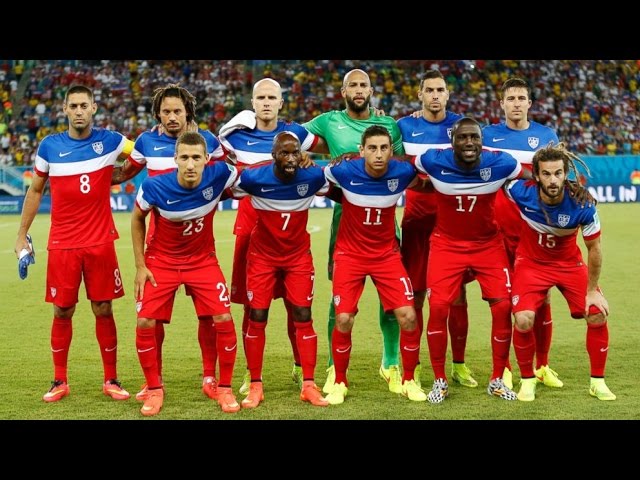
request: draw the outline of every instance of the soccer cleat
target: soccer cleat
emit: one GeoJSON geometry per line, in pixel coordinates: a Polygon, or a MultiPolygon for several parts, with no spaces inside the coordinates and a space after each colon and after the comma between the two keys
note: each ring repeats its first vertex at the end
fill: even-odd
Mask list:
{"type": "Polygon", "coordinates": [[[465,363],[453,363],[452,368],[452,379],[457,382],[463,386],[467,387],[474,388],[478,386],[478,382],[473,378],[473,372],[467,367],[465,363]]]}
{"type": "Polygon", "coordinates": [[[31,236],[28,233],[26,236],[26,240],[31,250],[22,249],[19,254],[18,267],[19,277],[23,280],[27,278],[28,272],[28,266],[31,264],[35,264],[35,252],[31,236]]]}
{"type": "Polygon", "coordinates": [[[589,391],[590,395],[604,401],[609,401],[616,400],[616,395],[612,393],[605,383],[604,378],[591,378],[589,391]]]}
{"type": "Polygon", "coordinates": [[[126,400],[130,398],[130,394],[125,390],[121,387],[121,382],[117,379],[111,379],[103,384],[103,393],[108,396],[115,400],[126,400]]]}
{"type": "Polygon", "coordinates": [[[140,411],[143,416],[153,416],[158,414],[162,408],[163,404],[164,394],[163,388],[158,388],[149,390],[148,391],[144,403],[140,411]]]}
{"type": "Polygon", "coordinates": [[[408,398],[413,401],[426,401],[428,395],[416,384],[415,380],[410,380],[408,381],[404,381],[402,385],[402,395],[408,398]]]}
{"type": "Polygon", "coordinates": [[[487,392],[489,395],[498,397],[502,399],[510,401],[514,401],[518,399],[517,394],[511,389],[506,386],[502,378],[494,378],[489,384],[487,388],[487,392]]]}
{"type": "Polygon", "coordinates": [[[243,378],[243,382],[239,390],[239,393],[245,396],[249,394],[251,382],[251,378],[249,370],[247,370],[244,375],[243,378]]]}
{"type": "Polygon", "coordinates": [[[262,382],[251,382],[249,392],[246,398],[242,400],[241,404],[243,408],[255,408],[259,406],[260,402],[264,400],[263,386],[262,382]]]}
{"type": "Polygon", "coordinates": [[[46,402],[56,402],[69,395],[70,391],[69,387],[67,383],[60,380],[54,380],[48,392],[43,395],[42,399],[46,402]]]}
{"type": "Polygon", "coordinates": [[[433,384],[432,389],[427,395],[427,400],[433,404],[442,403],[448,395],[448,383],[446,379],[442,378],[435,379],[433,384]]]}
{"type": "Polygon", "coordinates": [[[543,383],[548,387],[559,388],[563,387],[563,382],[558,378],[558,374],[547,365],[545,365],[535,370],[535,375],[538,382],[543,383]]]}
{"type": "Polygon", "coordinates": [[[310,403],[315,406],[328,406],[329,402],[321,396],[320,390],[317,386],[313,381],[304,381],[300,395],[300,400],[310,403]]]}
{"type": "Polygon", "coordinates": [[[528,402],[535,400],[535,395],[537,382],[537,378],[522,378],[520,385],[520,389],[517,395],[518,400],[528,402]]]}
{"type": "Polygon", "coordinates": [[[302,367],[299,365],[294,364],[293,367],[292,372],[292,376],[293,382],[298,384],[299,388],[302,389],[303,385],[304,378],[303,376],[302,367]]]}
{"type": "Polygon", "coordinates": [[[218,391],[217,389],[218,383],[215,377],[211,376],[203,376],[202,389],[203,393],[208,397],[213,400],[217,400],[218,396],[218,391]]]}
{"type": "Polygon", "coordinates": [[[336,366],[332,365],[326,369],[327,375],[327,377],[324,385],[322,389],[322,391],[326,394],[330,394],[332,391],[335,384],[336,375],[335,371],[335,367],[336,366]]]}
{"type": "MultiPolygon", "coordinates": [[[[143,402],[147,399],[149,391],[147,384],[146,383],[141,386],[141,390],[137,393],[136,393],[135,397],[137,401],[143,402]]],[[[164,386],[162,386],[163,391],[164,390],[164,386]]]]}
{"type": "Polygon", "coordinates": [[[218,396],[217,400],[223,412],[228,413],[233,413],[238,412],[241,408],[236,399],[230,387],[218,387],[218,396]]]}
{"type": "Polygon", "coordinates": [[[513,389],[513,375],[511,371],[506,367],[505,367],[502,378],[504,384],[507,388],[512,389],[513,389]]]}
{"type": "Polygon", "coordinates": [[[421,387],[421,364],[417,364],[414,371],[414,380],[416,384],[420,389],[421,387]]]}
{"type": "Polygon", "coordinates": [[[385,369],[381,364],[379,371],[380,376],[388,383],[388,387],[390,392],[395,393],[402,393],[403,389],[402,382],[402,377],[400,373],[399,365],[390,365],[388,369],[385,369]]]}
{"type": "Polygon", "coordinates": [[[348,394],[348,388],[343,381],[341,383],[332,385],[331,392],[326,396],[326,400],[327,400],[329,404],[334,405],[342,404],[345,398],[348,394]]]}

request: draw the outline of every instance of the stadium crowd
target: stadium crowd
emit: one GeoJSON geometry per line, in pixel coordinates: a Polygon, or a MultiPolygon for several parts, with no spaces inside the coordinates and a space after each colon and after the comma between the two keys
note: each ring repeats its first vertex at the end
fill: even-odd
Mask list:
{"type": "Polygon", "coordinates": [[[343,75],[351,68],[362,68],[370,73],[375,91],[371,103],[397,119],[421,108],[416,96],[420,75],[431,68],[438,68],[443,74],[452,93],[449,105],[451,111],[472,116],[484,125],[498,122],[501,114],[498,95],[501,84],[512,74],[526,78],[531,82],[533,104],[530,114],[532,119],[555,130],[572,151],[582,154],[609,155],[640,154],[640,109],[639,104],[640,60],[576,60],[391,60],[315,60],[257,61],[165,60],[97,61],[43,60],[0,64],[0,165],[32,165],[39,141],[49,133],[66,130],[66,118],[61,109],[64,91],[72,83],[84,83],[93,88],[100,108],[95,119],[96,125],[122,132],[132,139],[155,123],[150,111],[153,89],[171,82],[180,83],[196,96],[199,108],[197,113],[201,128],[217,133],[220,127],[234,115],[248,106],[254,78],[273,77],[282,84],[285,102],[280,116],[299,122],[305,122],[325,111],[344,108],[340,90],[343,75]]]}

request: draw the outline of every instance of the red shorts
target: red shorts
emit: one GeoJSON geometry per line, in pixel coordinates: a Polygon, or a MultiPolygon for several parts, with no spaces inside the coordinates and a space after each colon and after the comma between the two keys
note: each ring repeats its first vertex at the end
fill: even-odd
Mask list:
{"type": "Polygon", "coordinates": [[[367,274],[371,277],[376,287],[384,310],[388,312],[404,306],[414,306],[414,294],[411,282],[402,263],[402,259],[399,250],[395,250],[375,258],[375,261],[358,259],[338,251],[334,252],[333,287],[333,298],[336,314],[349,313],[356,314],[358,310],[357,305],[363,291],[367,274]]]}
{"type": "Polygon", "coordinates": [[[521,216],[517,205],[508,198],[502,189],[497,192],[495,204],[496,219],[504,238],[504,243],[510,265],[513,270],[516,255],[515,254],[520,238],[520,232],[525,223],[521,216]]]}
{"type": "Polygon", "coordinates": [[[408,222],[402,229],[402,236],[401,251],[403,262],[410,279],[411,279],[414,291],[418,292],[425,291],[427,287],[426,278],[429,251],[430,249],[429,238],[434,228],[436,219],[435,215],[430,215],[425,217],[418,222],[408,222]]]}
{"type": "MultiPolygon", "coordinates": [[[[250,303],[247,293],[246,287],[247,283],[247,274],[248,254],[250,239],[250,235],[237,235],[236,238],[233,262],[231,286],[231,300],[233,303],[245,305],[250,303]]],[[[280,276],[280,280],[276,282],[274,289],[273,298],[285,298],[285,287],[280,276]]]]}
{"type": "MultiPolygon", "coordinates": [[[[588,279],[588,267],[584,264],[571,267],[554,265],[547,265],[534,262],[526,258],[519,257],[516,261],[513,282],[512,299],[513,313],[524,311],[536,311],[546,299],[548,290],[555,285],[560,291],[567,301],[572,318],[583,318],[584,314],[588,279]]],[[[596,308],[594,313],[599,313],[599,309],[596,308]]]]}
{"type": "Polygon", "coordinates": [[[286,293],[286,298],[292,305],[302,307],[310,307],[313,299],[315,271],[310,250],[295,261],[284,264],[250,253],[247,264],[247,295],[252,309],[269,309],[272,298],[278,298],[273,294],[277,286],[283,287],[286,293]]]}
{"type": "Polygon", "coordinates": [[[48,257],[45,301],[61,307],[69,307],[78,303],[78,294],[81,281],[84,280],[87,298],[92,301],[108,301],[124,296],[124,289],[115,249],[113,241],[101,245],[83,248],[71,249],[49,250],[48,257]]]}
{"type": "Polygon", "coordinates": [[[158,320],[168,323],[171,319],[175,295],[180,285],[184,284],[189,291],[194,304],[197,316],[212,316],[230,313],[230,305],[229,294],[225,279],[216,258],[213,256],[196,265],[176,267],[165,262],[147,259],[145,263],[156,279],[157,287],[153,287],[148,281],[145,285],[143,300],[136,303],[137,317],[158,320]]]}
{"type": "Polygon", "coordinates": [[[450,305],[459,294],[460,287],[463,282],[470,279],[469,275],[473,273],[480,284],[483,299],[502,298],[509,298],[510,286],[510,272],[501,234],[486,242],[459,242],[454,245],[451,241],[432,234],[431,239],[431,247],[427,273],[427,294],[430,304],[443,304],[450,305]]]}

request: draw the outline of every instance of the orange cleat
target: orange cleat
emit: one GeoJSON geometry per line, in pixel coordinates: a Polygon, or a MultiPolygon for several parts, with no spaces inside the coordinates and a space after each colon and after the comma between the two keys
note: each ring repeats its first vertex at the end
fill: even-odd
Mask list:
{"type": "Polygon", "coordinates": [[[263,386],[262,382],[251,382],[249,392],[246,398],[242,400],[241,404],[243,408],[255,408],[259,406],[260,402],[264,400],[263,386]]]}
{"type": "Polygon", "coordinates": [[[325,407],[329,405],[329,402],[321,395],[319,387],[312,381],[304,381],[300,395],[300,399],[305,402],[308,402],[315,406],[320,406],[325,407]]]}
{"type": "Polygon", "coordinates": [[[211,399],[216,401],[218,397],[218,383],[215,377],[211,376],[207,376],[203,378],[202,389],[203,393],[211,399]]]}
{"type": "Polygon", "coordinates": [[[238,412],[241,408],[236,399],[230,387],[221,387],[217,388],[218,396],[217,400],[223,412],[228,413],[233,413],[238,412]]]}
{"type": "Polygon", "coordinates": [[[103,384],[103,393],[108,396],[109,396],[115,400],[126,400],[130,398],[130,394],[125,390],[121,387],[120,381],[116,379],[111,379],[103,384]]]}
{"type": "Polygon", "coordinates": [[[69,387],[67,383],[60,380],[54,380],[51,387],[48,392],[43,395],[42,399],[46,402],[56,402],[69,395],[70,391],[69,387]]]}
{"type": "Polygon", "coordinates": [[[159,388],[155,389],[147,390],[147,396],[141,409],[142,416],[153,416],[158,414],[162,408],[163,404],[164,394],[163,388],[159,388]]]}

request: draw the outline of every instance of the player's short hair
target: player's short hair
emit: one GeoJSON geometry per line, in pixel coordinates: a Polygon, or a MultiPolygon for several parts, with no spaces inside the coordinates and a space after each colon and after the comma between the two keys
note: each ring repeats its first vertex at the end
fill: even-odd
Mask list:
{"type": "Polygon", "coordinates": [[[451,141],[453,142],[455,136],[457,131],[461,125],[468,124],[476,125],[480,129],[481,137],[482,135],[482,128],[479,122],[474,119],[475,118],[469,117],[463,117],[456,121],[453,125],[451,133],[451,141]]]}
{"type": "Polygon", "coordinates": [[[185,145],[195,146],[199,145],[202,147],[206,158],[207,156],[207,146],[205,138],[198,132],[185,132],[178,137],[175,148],[175,153],[177,157],[180,146],[184,144],[185,145]]]}
{"type": "Polygon", "coordinates": [[[432,69],[427,71],[422,75],[419,86],[419,88],[421,91],[426,80],[438,78],[445,80],[444,76],[443,75],[439,70],[435,69],[432,69]]]}
{"type": "Polygon", "coordinates": [[[252,96],[255,95],[255,91],[258,86],[263,83],[266,82],[272,83],[274,85],[279,89],[280,93],[281,94],[282,94],[282,90],[281,86],[278,82],[271,78],[266,77],[262,79],[257,81],[253,86],[252,92],[252,96]]]}
{"type": "Polygon", "coordinates": [[[162,101],[166,98],[171,97],[179,98],[185,106],[186,116],[187,122],[191,122],[195,119],[196,99],[187,89],[175,83],[171,83],[163,87],[156,88],[153,93],[151,113],[152,113],[158,122],[161,122],[160,115],[162,101]]]}
{"type": "Polygon", "coordinates": [[[518,77],[511,77],[506,80],[503,84],[501,88],[501,98],[504,99],[506,94],[506,90],[513,88],[526,89],[528,98],[531,99],[531,89],[527,81],[522,78],[518,77]]]}
{"type": "Polygon", "coordinates": [[[355,72],[359,72],[365,75],[370,86],[371,86],[371,82],[368,73],[361,69],[353,69],[348,72],[344,75],[343,81],[342,88],[346,88],[347,84],[347,80],[350,75],[355,72]]]}
{"type": "Polygon", "coordinates": [[[287,130],[285,131],[279,132],[278,134],[274,136],[273,143],[273,147],[275,148],[276,143],[278,143],[283,140],[281,139],[284,137],[292,137],[296,141],[301,144],[299,137],[292,131],[287,130]]]}
{"type": "Polygon", "coordinates": [[[386,127],[379,125],[372,125],[365,130],[362,135],[361,140],[361,145],[363,148],[368,138],[376,136],[387,136],[391,145],[393,144],[390,132],[386,127]]]}
{"type": "Polygon", "coordinates": [[[88,86],[80,84],[72,84],[67,91],[65,95],[64,101],[65,105],[68,101],[68,97],[73,94],[83,93],[87,95],[92,103],[94,100],[94,96],[92,90],[88,86]]]}

